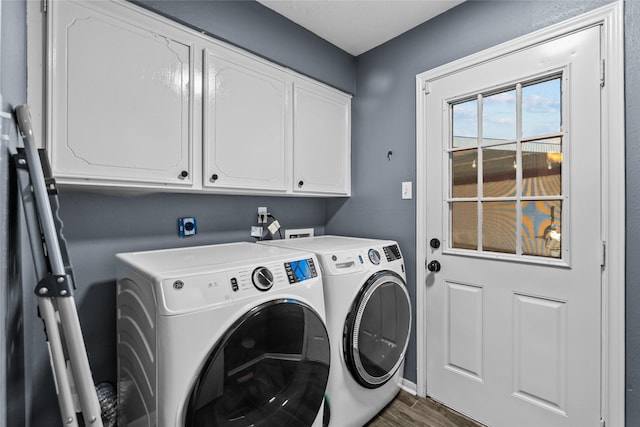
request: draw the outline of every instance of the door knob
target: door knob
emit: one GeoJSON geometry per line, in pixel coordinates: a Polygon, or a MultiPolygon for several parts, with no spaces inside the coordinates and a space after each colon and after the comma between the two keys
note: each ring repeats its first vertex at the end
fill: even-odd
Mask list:
{"type": "Polygon", "coordinates": [[[435,260],[428,263],[427,268],[430,272],[439,272],[441,268],[441,264],[437,261],[436,262],[435,260]]]}
{"type": "Polygon", "coordinates": [[[430,247],[434,249],[438,249],[440,247],[440,243],[439,239],[435,238],[434,238],[430,240],[430,247]]]}

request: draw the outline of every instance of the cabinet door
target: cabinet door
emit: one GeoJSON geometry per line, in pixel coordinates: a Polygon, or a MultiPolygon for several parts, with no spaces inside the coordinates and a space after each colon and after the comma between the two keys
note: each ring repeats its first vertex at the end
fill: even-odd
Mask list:
{"type": "Polygon", "coordinates": [[[50,136],[49,145],[54,175],[64,182],[95,182],[104,184],[150,186],[190,186],[192,182],[192,161],[190,125],[192,117],[192,73],[193,49],[178,29],[159,22],[128,5],[111,2],[80,2],[50,1],[51,55],[51,70],[50,136]]]}
{"type": "Polygon", "coordinates": [[[341,195],[350,195],[350,97],[340,94],[323,86],[307,83],[296,83],[294,87],[294,130],[293,191],[297,193],[317,193],[341,195]]]}
{"type": "Polygon", "coordinates": [[[286,191],[287,152],[290,139],[290,78],[283,72],[260,61],[220,47],[205,50],[204,111],[204,187],[211,188],[286,191]]]}

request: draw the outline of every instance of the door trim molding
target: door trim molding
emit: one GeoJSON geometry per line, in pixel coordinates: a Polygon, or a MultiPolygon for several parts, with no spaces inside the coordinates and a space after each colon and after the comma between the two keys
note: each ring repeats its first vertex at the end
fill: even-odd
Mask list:
{"type": "Polygon", "coordinates": [[[624,426],[625,420],[625,119],[624,86],[624,28],[623,0],[618,0],[613,3],[573,18],[422,73],[416,77],[416,232],[417,358],[417,393],[421,396],[427,396],[426,359],[426,273],[425,264],[428,241],[426,234],[426,199],[424,186],[426,182],[426,138],[425,101],[430,82],[499,57],[596,25],[602,25],[601,39],[602,57],[605,61],[605,84],[601,92],[602,107],[601,112],[602,134],[601,150],[602,166],[602,237],[607,247],[606,264],[602,271],[602,354],[601,415],[609,426],[624,426]]]}

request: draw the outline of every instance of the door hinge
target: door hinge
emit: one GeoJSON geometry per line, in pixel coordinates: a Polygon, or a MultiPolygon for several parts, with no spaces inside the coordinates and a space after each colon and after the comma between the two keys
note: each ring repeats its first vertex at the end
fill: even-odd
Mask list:
{"type": "Polygon", "coordinates": [[[423,86],[422,88],[425,95],[428,95],[430,92],[430,83],[425,81],[424,83],[423,81],[423,86]]]}
{"type": "Polygon", "coordinates": [[[603,58],[601,61],[601,71],[600,82],[600,86],[601,88],[605,86],[605,61],[603,58]]]}
{"type": "Polygon", "coordinates": [[[601,418],[600,421],[600,427],[606,427],[606,423],[604,419],[601,418]]]}
{"type": "Polygon", "coordinates": [[[42,0],[42,13],[46,14],[47,12],[47,0],[42,0]]]}
{"type": "Polygon", "coordinates": [[[606,264],[606,254],[607,250],[606,241],[602,241],[601,248],[601,265],[603,268],[606,264]]]}

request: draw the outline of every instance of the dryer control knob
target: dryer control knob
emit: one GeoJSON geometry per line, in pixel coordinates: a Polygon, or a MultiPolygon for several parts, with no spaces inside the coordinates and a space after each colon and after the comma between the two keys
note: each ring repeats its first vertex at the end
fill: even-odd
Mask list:
{"type": "Polygon", "coordinates": [[[258,290],[262,291],[266,291],[270,289],[273,285],[274,279],[273,275],[269,269],[265,267],[258,267],[253,271],[252,276],[252,281],[254,285],[258,290]]]}
{"type": "Polygon", "coordinates": [[[381,258],[380,254],[377,250],[373,249],[369,249],[368,254],[369,259],[373,265],[379,265],[381,260],[381,258]]]}

